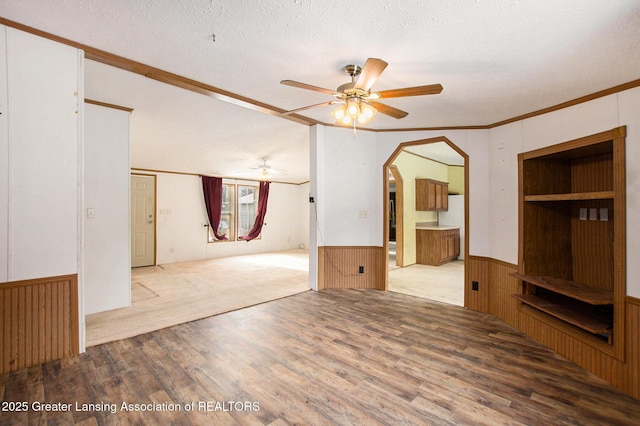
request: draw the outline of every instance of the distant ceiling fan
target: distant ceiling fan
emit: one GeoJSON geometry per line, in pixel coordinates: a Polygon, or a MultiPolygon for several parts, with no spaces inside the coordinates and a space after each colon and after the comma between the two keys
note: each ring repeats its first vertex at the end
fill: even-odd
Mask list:
{"type": "Polygon", "coordinates": [[[262,179],[269,179],[273,172],[287,172],[287,170],[274,168],[266,162],[268,158],[264,157],[259,157],[262,162],[259,166],[250,168],[249,170],[239,171],[240,172],[254,171],[258,171],[258,176],[262,179]]]}
{"type": "Polygon", "coordinates": [[[380,102],[381,99],[438,94],[443,90],[442,85],[436,84],[372,92],[371,88],[377,79],[387,66],[388,62],[375,58],[368,58],[363,68],[356,65],[348,65],[344,67],[344,71],[351,76],[351,82],[340,85],[335,91],[291,80],[282,80],[281,84],[305,89],[332,95],[335,99],[330,101],[304,107],[285,112],[284,114],[290,114],[314,108],[339,104],[332,114],[337,123],[344,125],[366,124],[372,120],[378,112],[399,119],[406,117],[408,113],[380,102]]]}

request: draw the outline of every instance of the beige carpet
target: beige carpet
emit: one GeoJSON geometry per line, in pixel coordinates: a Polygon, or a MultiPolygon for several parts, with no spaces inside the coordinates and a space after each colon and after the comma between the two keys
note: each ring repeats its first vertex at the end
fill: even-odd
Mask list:
{"type": "Polygon", "coordinates": [[[308,279],[308,253],[306,249],[185,262],[158,266],[132,269],[132,307],[93,314],[86,317],[86,347],[93,346],[142,334],[170,326],[195,320],[292,295],[309,290],[308,279]]]}

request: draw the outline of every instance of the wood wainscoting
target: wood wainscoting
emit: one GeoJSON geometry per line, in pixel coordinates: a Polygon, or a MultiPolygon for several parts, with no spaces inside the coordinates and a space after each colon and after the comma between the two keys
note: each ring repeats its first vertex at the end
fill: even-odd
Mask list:
{"type": "Polygon", "coordinates": [[[79,353],[78,296],[78,285],[77,274],[4,283],[0,283],[0,333],[2,345],[0,351],[0,375],[6,373],[79,353]]]}
{"type": "Polygon", "coordinates": [[[625,299],[625,307],[626,317],[625,326],[627,349],[627,355],[625,367],[625,386],[621,389],[637,399],[640,399],[640,299],[628,296],[625,299]]]}
{"type": "Polygon", "coordinates": [[[367,288],[372,289],[384,290],[385,276],[385,255],[383,247],[373,246],[319,246],[318,251],[318,289],[356,288],[361,289],[367,288]],[[361,267],[363,268],[363,272],[359,273],[361,267]]]}
{"type": "Polygon", "coordinates": [[[529,310],[520,308],[518,301],[510,295],[521,292],[521,282],[509,274],[517,271],[517,265],[483,257],[469,256],[467,265],[468,269],[465,295],[466,299],[465,304],[469,309],[493,315],[606,381],[637,399],[640,399],[640,299],[626,296],[624,305],[626,346],[624,361],[617,359],[613,354],[600,350],[580,337],[579,331],[573,332],[570,326],[559,327],[554,321],[545,321],[543,315],[537,315],[529,310]],[[472,290],[472,281],[478,282],[478,291],[472,290]]]}

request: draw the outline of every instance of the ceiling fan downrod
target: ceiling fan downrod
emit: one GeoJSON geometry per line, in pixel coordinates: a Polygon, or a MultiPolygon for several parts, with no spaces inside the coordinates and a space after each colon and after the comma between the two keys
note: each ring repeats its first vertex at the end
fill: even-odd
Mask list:
{"type": "Polygon", "coordinates": [[[352,80],[352,82],[355,82],[355,78],[361,74],[362,69],[360,66],[356,65],[348,65],[344,67],[344,71],[351,76],[352,80]]]}

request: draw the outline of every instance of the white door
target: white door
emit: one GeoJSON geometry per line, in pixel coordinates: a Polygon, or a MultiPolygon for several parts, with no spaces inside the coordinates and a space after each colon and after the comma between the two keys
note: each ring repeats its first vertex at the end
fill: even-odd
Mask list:
{"type": "Polygon", "coordinates": [[[131,177],[131,253],[132,257],[131,262],[131,267],[150,266],[155,264],[155,176],[133,175],[131,177]]]}

